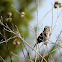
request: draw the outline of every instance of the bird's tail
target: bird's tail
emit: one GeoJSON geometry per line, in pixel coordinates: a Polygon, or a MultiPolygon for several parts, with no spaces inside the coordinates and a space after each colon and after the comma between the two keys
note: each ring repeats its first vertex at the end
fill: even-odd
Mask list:
{"type": "Polygon", "coordinates": [[[35,48],[36,44],[35,44],[32,50],[35,48]]]}
{"type": "MultiPolygon", "coordinates": [[[[36,45],[36,43],[33,48],[34,49],[36,45]]],[[[38,45],[38,40],[37,43],[38,45]]]]}
{"type": "Polygon", "coordinates": [[[35,44],[33,48],[35,48],[36,44],[35,44]]]}
{"type": "Polygon", "coordinates": [[[33,48],[34,49],[36,45],[36,43],[33,48]]]}

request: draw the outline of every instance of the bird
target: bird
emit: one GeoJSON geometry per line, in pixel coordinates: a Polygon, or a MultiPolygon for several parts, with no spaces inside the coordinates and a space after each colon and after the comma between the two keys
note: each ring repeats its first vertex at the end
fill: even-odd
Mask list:
{"type": "MultiPolygon", "coordinates": [[[[50,35],[51,35],[51,31],[50,26],[45,26],[43,32],[41,32],[37,39],[37,44],[43,42],[44,42],[49,39],[50,35]]],[[[33,48],[37,45],[35,44],[33,48]]]]}

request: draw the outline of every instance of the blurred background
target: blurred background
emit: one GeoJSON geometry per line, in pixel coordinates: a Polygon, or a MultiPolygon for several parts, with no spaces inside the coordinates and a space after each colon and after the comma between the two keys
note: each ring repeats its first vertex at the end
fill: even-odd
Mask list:
{"type": "MultiPolygon", "coordinates": [[[[3,22],[5,24],[7,23],[10,28],[15,30],[16,32],[16,28],[12,25],[16,25],[17,26],[19,31],[21,35],[31,46],[32,48],[35,45],[36,41],[36,37],[34,31],[36,32],[37,28],[37,9],[36,0],[0,0],[0,20],[2,16],[3,22]],[[7,22],[6,20],[8,17],[8,12],[11,12],[12,14],[11,19],[12,17],[12,21],[11,22],[7,22]],[[21,17],[22,16],[18,13],[20,13],[23,12],[25,13],[25,18],[21,17]]],[[[37,1],[38,5],[38,31],[37,35],[38,33],[37,38],[41,32],[42,32],[44,27],[46,26],[50,26],[53,28],[51,28],[52,30],[55,25],[57,18],[58,18],[58,19],[57,25],[53,31],[53,32],[49,40],[52,41],[47,44],[47,49],[45,44],[44,46],[43,43],[41,43],[36,47],[38,47],[37,50],[42,56],[44,53],[43,53],[44,51],[46,56],[45,57],[47,61],[48,62],[62,62],[62,52],[61,47],[62,49],[61,44],[62,46],[61,42],[62,44],[62,33],[61,35],[62,31],[61,33],[62,27],[61,28],[62,24],[62,20],[61,22],[62,17],[61,10],[62,12],[62,8],[56,8],[55,10],[54,6],[54,2],[56,0],[39,0],[37,1]],[[52,21],[52,16],[53,18],[53,24],[52,21]],[[58,17],[59,15],[60,14],[60,17],[59,18],[58,17]],[[46,48],[46,52],[45,53],[45,48],[46,48]],[[38,51],[39,49],[40,47],[40,51],[38,51]],[[51,52],[50,54],[49,56],[49,52],[51,52]]],[[[15,54],[11,54],[12,60],[12,62],[32,62],[29,60],[35,61],[35,52],[28,46],[22,42],[23,41],[18,38],[14,38],[14,39],[10,39],[12,40],[8,41],[7,45],[4,43],[0,44],[0,62],[4,62],[1,60],[2,58],[7,62],[11,62],[9,54],[9,52],[13,52],[15,54]],[[19,42],[20,40],[20,46],[19,44],[16,48],[13,43],[15,39],[17,39],[19,42]],[[8,49],[9,47],[9,51],[8,53],[8,49]]],[[[9,37],[13,36],[15,35],[5,31],[5,33],[6,39],[11,38],[9,37]]],[[[0,31],[4,36],[3,26],[0,25],[0,31]]],[[[0,43],[3,38],[3,42],[5,40],[3,36],[1,34],[0,37],[0,43]]],[[[38,61],[42,59],[41,57],[40,59],[38,55],[37,62],[40,62],[38,61]]],[[[61,2],[62,2],[61,0],[57,0],[61,2]]],[[[36,49],[35,47],[34,49],[36,49]]],[[[43,62],[45,62],[44,60],[43,62]]]]}

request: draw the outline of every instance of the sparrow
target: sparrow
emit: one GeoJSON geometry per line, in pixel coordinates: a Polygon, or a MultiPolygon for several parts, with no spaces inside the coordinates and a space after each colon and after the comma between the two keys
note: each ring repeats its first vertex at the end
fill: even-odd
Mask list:
{"type": "MultiPolygon", "coordinates": [[[[44,42],[49,39],[49,38],[51,34],[50,26],[45,26],[43,32],[41,32],[37,39],[37,44],[43,42],[44,42]]],[[[35,44],[33,48],[37,45],[35,44]]]]}

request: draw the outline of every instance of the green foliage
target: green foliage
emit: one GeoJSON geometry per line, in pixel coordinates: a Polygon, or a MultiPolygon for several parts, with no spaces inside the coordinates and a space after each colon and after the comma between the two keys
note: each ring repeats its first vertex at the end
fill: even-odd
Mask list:
{"type": "MultiPolygon", "coordinates": [[[[19,58],[15,57],[15,59],[13,56],[12,62],[19,62],[19,58]],[[16,60],[16,58],[17,58],[17,59],[16,60]]],[[[10,62],[10,57],[7,57],[6,60],[6,62],[10,62]]]]}
{"type": "MultiPolygon", "coordinates": [[[[0,18],[2,15],[3,19],[3,22],[4,24],[7,23],[11,29],[15,29],[16,31],[16,28],[12,26],[12,22],[15,26],[16,24],[19,30],[19,32],[24,34],[24,38],[25,38],[29,35],[28,28],[28,23],[22,18],[20,17],[22,16],[15,11],[17,10],[10,5],[14,5],[14,4],[13,0],[0,0],[0,18]],[[10,12],[12,13],[12,21],[10,22],[6,22],[6,18],[8,18],[7,13],[10,12]],[[22,30],[23,26],[22,28],[23,25],[25,27],[25,31],[22,30]]],[[[30,12],[33,12],[30,10],[28,10],[28,5],[34,0],[19,0],[20,7],[18,11],[21,13],[23,11],[24,11],[26,15],[25,16],[28,21],[33,18],[32,17],[32,15],[31,17],[30,12]]],[[[1,44],[0,45],[0,56],[3,56],[1,57],[6,58],[8,56],[9,56],[7,48],[5,44],[5,43],[1,44]]],[[[14,39],[13,39],[9,41],[8,44],[8,45],[10,52],[14,50],[14,46],[13,43],[14,39]]],[[[15,35],[12,34],[7,32],[6,33],[5,31],[6,35],[6,38],[8,38],[15,35]]],[[[21,46],[18,46],[15,51],[15,53],[17,53],[21,50],[21,46]]],[[[0,24],[0,32],[3,33],[3,28],[0,24]]],[[[3,39],[4,39],[0,34],[0,40],[3,39]]],[[[33,9],[33,8],[32,7],[32,9],[33,9]]],[[[22,34],[21,33],[21,35],[22,35],[22,34]]],[[[21,42],[22,44],[22,41],[21,42]]]]}

